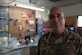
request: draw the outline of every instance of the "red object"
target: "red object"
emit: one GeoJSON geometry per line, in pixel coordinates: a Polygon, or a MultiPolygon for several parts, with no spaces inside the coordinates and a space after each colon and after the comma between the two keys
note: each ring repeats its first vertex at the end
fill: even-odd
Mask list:
{"type": "Polygon", "coordinates": [[[44,21],[43,28],[43,32],[49,32],[51,30],[48,22],[49,21],[45,22],[44,21]]]}
{"type": "Polygon", "coordinates": [[[29,12],[28,14],[31,19],[32,16],[32,12],[29,12]]]}

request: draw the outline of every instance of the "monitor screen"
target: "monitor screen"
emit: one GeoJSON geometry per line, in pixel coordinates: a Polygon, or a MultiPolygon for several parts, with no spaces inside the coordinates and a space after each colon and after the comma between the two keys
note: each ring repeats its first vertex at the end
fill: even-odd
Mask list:
{"type": "Polygon", "coordinates": [[[70,27],[70,30],[73,31],[74,31],[74,27],[70,27]]]}

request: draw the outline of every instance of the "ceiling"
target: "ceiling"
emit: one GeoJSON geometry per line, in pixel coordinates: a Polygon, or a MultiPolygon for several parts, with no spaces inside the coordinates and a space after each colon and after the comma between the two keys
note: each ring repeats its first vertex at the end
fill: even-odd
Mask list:
{"type": "Polygon", "coordinates": [[[40,7],[50,8],[54,6],[56,6],[63,7],[77,4],[82,3],[82,0],[0,0],[0,5],[6,5],[13,4],[17,3],[15,4],[19,3],[26,4],[27,5],[40,7]]]}
{"type": "Polygon", "coordinates": [[[41,1],[39,0],[40,2],[38,2],[36,3],[37,6],[44,6],[48,8],[50,8],[54,6],[65,7],[65,6],[75,5],[76,4],[82,3],[82,0],[43,0],[43,1],[41,1]],[[42,2],[40,3],[40,2],[42,2]]]}
{"type": "Polygon", "coordinates": [[[60,1],[62,0],[48,0],[54,2],[60,1]]]}

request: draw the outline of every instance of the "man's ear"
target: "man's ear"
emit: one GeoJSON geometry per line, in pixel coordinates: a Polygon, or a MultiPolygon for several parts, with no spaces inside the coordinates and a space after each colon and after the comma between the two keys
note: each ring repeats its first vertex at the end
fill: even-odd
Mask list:
{"type": "Polygon", "coordinates": [[[65,24],[66,22],[66,17],[64,16],[65,24]]]}
{"type": "Polygon", "coordinates": [[[65,21],[66,21],[66,17],[64,16],[65,21]]]}

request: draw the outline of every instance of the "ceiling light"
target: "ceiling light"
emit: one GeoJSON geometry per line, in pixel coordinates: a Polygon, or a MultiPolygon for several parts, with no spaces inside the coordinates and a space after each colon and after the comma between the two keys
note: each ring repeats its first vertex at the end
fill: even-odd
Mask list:
{"type": "Polygon", "coordinates": [[[39,11],[45,11],[45,9],[36,7],[30,6],[28,6],[24,4],[18,4],[15,6],[19,7],[26,8],[39,11]]]}

